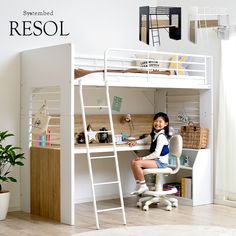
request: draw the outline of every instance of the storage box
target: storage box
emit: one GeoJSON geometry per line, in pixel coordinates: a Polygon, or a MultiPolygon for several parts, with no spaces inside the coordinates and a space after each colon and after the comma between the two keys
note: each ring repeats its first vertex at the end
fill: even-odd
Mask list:
{"type": "Polygon", "coordinates": [[[173,182],[171,183],[167,183],[163,184],[163,191],[166,191],[170,190],[175,187],[177,190],[177,192],[173,195],[177,196],[181,196],[181,183],[177,182],[173,182]]]}
{"type": "Polygon", "coordinates": [[[200,149],[201,148],[207,148],[208,144],[208,138],[209,130],[206,128],[202,128],[198,126],[194,125],[189,125],[185,126],[182,126],[180,132],[181,137],[182,135],[183,141],[183,147],[186,148],[200,149]]]}

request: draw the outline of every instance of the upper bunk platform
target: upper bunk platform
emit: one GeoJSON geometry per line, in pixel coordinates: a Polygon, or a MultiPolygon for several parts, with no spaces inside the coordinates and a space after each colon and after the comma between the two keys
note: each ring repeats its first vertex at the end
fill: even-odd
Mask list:
{"type": "Polygon", "coordinates": [[[212,73],[212,57],[204,55],[200,55],[177,53],[150,51],[119,49],[108,49],[105,53],[104,57],[80,56],[75,58],[75,76],[74,85],[97,86],[103,86],[107,83],[109,86],[118,87],[132,87],[155,88],[175,88],[198,89],[211,89],[212,73]]]}

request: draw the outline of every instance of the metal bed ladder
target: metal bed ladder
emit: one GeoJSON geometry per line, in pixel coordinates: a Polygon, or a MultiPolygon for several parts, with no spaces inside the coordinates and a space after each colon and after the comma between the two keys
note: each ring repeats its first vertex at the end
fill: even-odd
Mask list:
{"type": "Polygon", "coordinates": [[[86,148],[87,152],[87,158],[88,164],[91,183],[92,187],[93,203],[95,216],[97,229],[99,229],[99,224],[98,213],[117,210],[122,210],[124,224],[126,224],[126,219],[124,205],[122,190],[121,185],[120,173],[119,168],[118,159],[115,141],[115,137],[113,124],[111,108],[109,92],[109,86],[107,82],[105,81],[106,96],[107,104],[106,106],[88,106],[84,104],[83,87],[82,81],[81,79],[80,86],[80,93],[81,109],[83,122],[83,126],[85,135],[86,148]],[[98,156],[91,156],[91,151],[88,136],[86,117],[86,111],[87,109],[96,108],[100,109],[101,107],[105,109],[107,109],[109,118],[110,126],[111,130],[105,132],[111,133],[112,137],[112,155],[98,156]],[[97,209],[97,204],[95,188],[96,186],[109,185],[112,184],[118,184],[120,203],[120,207],[112,208],[101,209],[97,209]],[[114,158],[115,162],[117,180],[105,182],[95,183],[94,180],[92,165],[92,161],[96,159],[106,159],[109,158],[114,158]]]}
{"type": "Polygon", "coordinates": [[[160,34],[158,20],[158,16],[159,15],[155,14],[156,15],[150,14],[150,26],[152,37],[153,46],[155,46],[157,43],[160,47],[160,34]],[[153,22],[156,22],[156,25],[153,25],[153,22]],[[153,20],[153,16],[155,17],[153,20]]]}

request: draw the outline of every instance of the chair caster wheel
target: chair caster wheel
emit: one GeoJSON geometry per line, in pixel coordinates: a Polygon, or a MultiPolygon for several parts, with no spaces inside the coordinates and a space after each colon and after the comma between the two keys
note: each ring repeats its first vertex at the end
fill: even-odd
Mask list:
{"type": "Polygon", "coordinates": [[[141,208],[142,207],[142,203],[141,202],[137,202],[136,205],[136,206],[141,208]]]}
{"type": "Polygon", "coordinates": [[[149,210],[149,206],[145,205],[143,208],[144,211],[148,211],[149,210]]]}
{"type": "Polygon", "coordinates": [[[177,209],[178,205],[178,202],[174,202],[173,204],[172,202],[172,207],[176,207],[177,209]]]}
{"type": "Polygon", "coordinates": [[[171,211],[172,209],[173,208],[169,205],[167,206],[166,207],[166,211],[171,211]]]}

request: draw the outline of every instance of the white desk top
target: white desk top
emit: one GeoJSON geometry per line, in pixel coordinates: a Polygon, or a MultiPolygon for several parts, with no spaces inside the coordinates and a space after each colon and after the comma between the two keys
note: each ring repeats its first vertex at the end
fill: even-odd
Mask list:
{"type": "MultiPolygon", "coordinates": [[[[95,153],[108,152],[112,152],[113,150],[112,144],[90,144],[90,153],[95,153]]],[[[117,152],[126,151],[144,150],[149,150],[150,146],[151,145],[136,145],[132,147],[131,147],[126,144],[117,144],[116,147],[117,152]]],[[[79,144],[81,145],[76,145],[74,151],[75,154],[86,154],[87,152],[85,144],[79,144]]]]}

